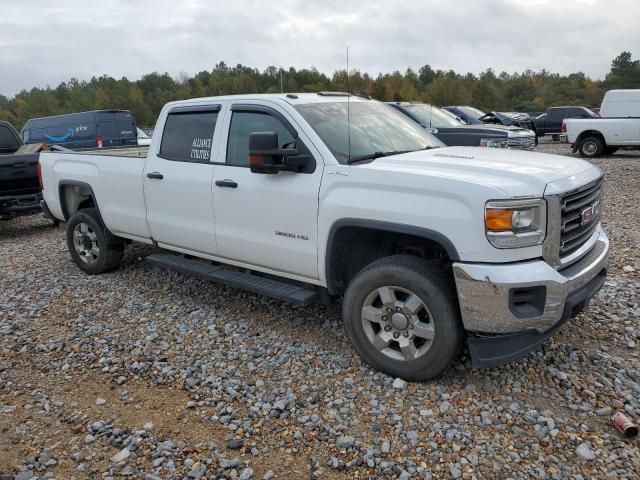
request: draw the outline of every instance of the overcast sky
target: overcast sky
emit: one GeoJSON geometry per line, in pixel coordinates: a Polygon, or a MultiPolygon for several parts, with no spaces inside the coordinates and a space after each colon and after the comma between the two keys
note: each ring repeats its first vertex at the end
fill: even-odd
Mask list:
{"type": "Polygon", "coordinates": [[[208,0],[110,0],[92,1],[42,0],[0,0],[0,94],[11,96],[25,88],[54,86],[73,77],[84,79],[105,74],[118,78],[125,76],[132,80],[152,71],[191,75],[224,60],[229,66],[239,63],[262,69],[270,65],[301,68],[314,66],[328,75],[345,66],[345,45],[349,46],[351,67],[374,74],[429,64],[435,68],[477,73],[491,67],[498,72],[546,69],[560,74],[582,71],[594,78],[601,78],[608,72],[611,60],[623,50],[630,50],[636,59],[640,57],[640,0],[377,0],[353,1],[327,0],[208,0]]]}

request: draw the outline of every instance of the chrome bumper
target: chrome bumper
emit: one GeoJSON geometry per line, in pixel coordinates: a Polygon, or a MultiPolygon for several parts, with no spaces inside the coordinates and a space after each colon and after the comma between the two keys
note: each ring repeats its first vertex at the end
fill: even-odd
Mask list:
{"type": "Polygon", "coordinates": [[[557,270],[542,260],[529,261],[503,265],[454,263],[453,267],[463,323],[466,331],[496,334],[502,334],[534,330],[543,333],[562,319],[567,298],[572,293],[582,288],[607,269],[609,253],[609,241],[603,229],[598,226],[598,238],[592,249],[576,262],[561,270],[557,270]],[[513,291],[537,287],[538,292],[544,292],[543,306],[538,315],[525,315],[513,310],[513,291]]]}

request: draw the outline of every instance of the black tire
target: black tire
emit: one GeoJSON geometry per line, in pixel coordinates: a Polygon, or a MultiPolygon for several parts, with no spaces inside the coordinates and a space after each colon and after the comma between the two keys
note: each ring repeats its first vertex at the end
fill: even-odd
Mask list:
{"type": "MultiPolygon", "coordinates": [[[[343,319],[346,333],[353,346],[363,359],[375,369],[409,381],[420,381],[430,379],[439,375],[458,357],[464,336],[452,277],[438,261],[427,261],[420,258],[406,255],[395,255],[378,260],[367,266],[354,277],[348,286],[343,300],[343,319]],[[422,316],[426,311],[428,320],[420,325],[431,325],[433,332],[433,340],[424,340],[417,338],[400,341],[411,341],[414,346],[420,341],[425,341],[421,348],[426,348],[426,352],[413,360],[391,358],[389,354],[404,356],[403,352],[395,352],[394,348],[400,349],[400,344],[392,339],[389,347],[384,349],[386,353],[375,347],[368,335],[387,335],[397,333],[383,331],[383,329],[395,329],[396,325],[391,326],[392,321],[386,321],[384,328],[380,323],[377,334],[370,327],[365,327],[362,315],[365,303],[380,290],[386,287],[400,290],[405,289],[418,297],[424,307],[422,316]],[[430,346],[424,346],[430,342],[430,346]]],[[[376,300],[380,305],[379,310],[384,313],[385,309],[381,296],[376,300]]],[[[419,327],[405,326],[405,334],[409,335],[410,329],[419,327]]],[[[394,298],[398,298],[398,292],[394,292],[394,298]]]]}
{"type": "Polygon", "coordinates": [[[71,216],[67,224],[67,245],[72,258],[79,268],[89,275],[101,274],[117,268],[120,264],[124,254],[124,242],[110,233],[103,225],[95,207],[80,210],[71,216]],[[77,234],[84,235],[79,242],[84,242],[83,247],[85,252],[92,251],[97,247],[97,253],[90,255],[80,253],[76,247],[75,238],[77,234]],[[77,230],[88,230],[82,233],[77,230]]]}
{"type": "Polygon", "coordinates": [[[618,147],[606,147],[606,149],[605,151],[607,155],[611,155],[617,152],[618,151],[618,147]]]}
{"type": "Polygon", "coordinates": [[[581,157],[586,158],[593,158],[600,157],[604,153],[606,146],[602,138],[595,136],[588,136],[581,140],[578,146],[578,151],[581,157]]]}

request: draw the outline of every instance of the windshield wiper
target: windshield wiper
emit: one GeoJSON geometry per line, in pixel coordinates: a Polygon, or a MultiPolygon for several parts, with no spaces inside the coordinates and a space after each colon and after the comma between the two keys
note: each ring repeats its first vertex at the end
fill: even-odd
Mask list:
{"type": "Polygon", "coordinates": [[[418,151],[432,149],[437,147],[429,145],[419,149],[409,150],[402,150],[383,152],[380,151],[365,155],[350,158],[347,163],[350,164],[368,160],[373,160],[377,158],[385,157],[418,151]]]}

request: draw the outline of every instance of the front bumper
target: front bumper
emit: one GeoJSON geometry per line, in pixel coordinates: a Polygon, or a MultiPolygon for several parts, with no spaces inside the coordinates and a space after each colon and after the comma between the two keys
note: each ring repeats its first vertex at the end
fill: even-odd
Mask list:
{"type": "Polygon", "coordinates": [[[491,354],[490,349],[505,345],[505,339],[512,343],[512,350],[521,352],[513,358],[504,351],[494,353],[498,356],[510,357],[495,364],[503,363],[523,355],[538,345],[552,334],[563,322],[576,315],[598,291],[604,282],[608,265],[609,241],[603,230],[599,226],[598,238],[591,250],[575,263],[558,271],[542,260],[538,260],[500,265],[454,263],[453,268],[464,327],[469,333],[469,344],[473,356],[473,346],[480,344],[492,345],[487,353],[491,354]],[[524,348],[532,342],[531,348],[524,348]],[[520,338],[514,340],[514,334],[520,338]]]}

